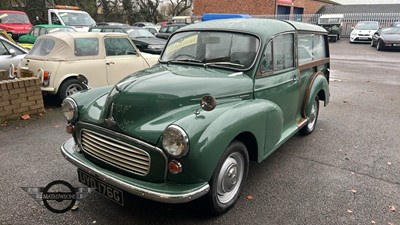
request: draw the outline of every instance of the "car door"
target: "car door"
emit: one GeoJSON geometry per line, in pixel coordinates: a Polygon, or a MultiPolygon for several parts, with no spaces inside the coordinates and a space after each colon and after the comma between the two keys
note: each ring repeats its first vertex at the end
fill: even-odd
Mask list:
{"type": "Polygon", "coordinates": [[[287,33],[285,34],[277,35],[269,42],[263,54],[255,80],[254,93],[256,99],[264,99],[272,102],[276,104],[282,116],[279,121],[266,121],[267,135],[275,134],[283,136],[276,138],[274,136],[275,143],[268,140],[271,138],[266,137],[266,154],[278,143],[277,141],[284,138],[297,129],[296,122],[296,115],[299,108],[300,100],[300,75],[298,71],[295,67],[294,46],[294,33],[287,33]]]}
{"type": "Polygon", "coordinates": [[[146,62],[135,48],[129,38],[121,37],[105,37],[104,42],[106,53],[106,64],[107,78],[108,84],[115,84],[123,78],[128,75],[132,73],[143,69],[148,67],[146,62]]]}

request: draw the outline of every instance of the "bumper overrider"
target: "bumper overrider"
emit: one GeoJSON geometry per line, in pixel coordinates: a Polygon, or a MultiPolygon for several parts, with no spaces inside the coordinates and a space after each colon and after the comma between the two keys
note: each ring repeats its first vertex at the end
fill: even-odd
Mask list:
{"type": "Polygon", "coordinates": [[[134,195],[159,202],[168,203],[183,203],[191,201],[207,194],[210,188],[208,182],[193,184],[182,184],[163,182],[165,183],[155,183],[138,180],[106,170],[94,164],[88,160],[81,154],[75,150],[76,146],[74,139],[70,137],[61,147],[62,156],[79,169],[87,173],[108,184],[134,195]]]}

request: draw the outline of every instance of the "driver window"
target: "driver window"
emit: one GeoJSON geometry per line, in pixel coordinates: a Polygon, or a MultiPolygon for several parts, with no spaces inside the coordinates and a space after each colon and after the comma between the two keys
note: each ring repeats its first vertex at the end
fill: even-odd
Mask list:
{"type": "Polygon", "coordinates": [[[52,24],[61,25],[62,25],[59,19],[55,13],[53,12],[52,11],[51,16],[52,24]]]}
{"type": "Polygon", "coordinates": [[[257,72],[257,76],[263,76],[270,73],[274,71],[286,70],[287,69],[294,68],[294,34],[290,33],[292,34],[287,34],[279,35],[273,38],[268,44],[265,50],[263,57],[261,61],[257,72]]]}

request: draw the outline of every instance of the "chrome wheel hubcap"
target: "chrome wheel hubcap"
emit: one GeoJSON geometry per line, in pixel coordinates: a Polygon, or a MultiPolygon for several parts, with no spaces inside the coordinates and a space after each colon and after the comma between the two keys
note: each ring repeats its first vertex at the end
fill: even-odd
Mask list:
{"type": "Polygon", "coordinates": [[[66,92],[66,95],[69,96],[75,93],[80,91],[82,88],[78,85],[74,84],[76,85],[73,85],[69,86],[66,92]]]}
{"type": "Polygon", "coordinates": [[[314,102],[312,106],[308,125],[307,125],[309,130],[313,130],[315,125],[317,114],[317,102],[315,99],[314,102]]]}
{"type": "Polygon", "coordinates": [[[218,175],[217,184],[217,196],[218,200],[222,203],[227,203],[233,199],[234,199],[238,192],[243,179],[244,169],[244,161],[243,156],[239,153],[235,152],[230,155],[224,162],[220,171],[218,175]]]}

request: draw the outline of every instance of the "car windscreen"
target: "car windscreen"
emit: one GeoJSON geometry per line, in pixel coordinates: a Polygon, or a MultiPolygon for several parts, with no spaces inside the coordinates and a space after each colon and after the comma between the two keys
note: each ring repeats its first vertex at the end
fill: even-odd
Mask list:
{"type": "Polygon", "coordinates": [[[82,12],[64,12],[60,14],[60,16],[65,25],[72,26],[91,26],[96,24],[90,16],[89,14],[82,12]]]}
{"type": "Polygon", "coordinates": [[[339,24],[341,19],[339,18],[319,18],[319,24],[339,24]]]}
{"type": "Polygon", "coordinates": [[[389,27],[387,28],[383,28],[381,31],[382,34],[400,34],[400,27],[389,27]]]}
{"type": "Polygon", "coordinates": [[[26,24],[31,24],[27,15],[26,14],[18,13],[6,12],[8,13],[0,13],[0,23],[7,24],[15,23],[26,24]]]}
{"type": "Polygon", "coordinates": [[[35,43],[32,48],[29,52],[28,55],[35,56],[45,56],[49,54],[53,49],[55,45],[55,41],[53,39],[49,39],[43,38],[35,41],[35,43]]]}
{"type": "Polygon", "coordinates": [[[181,32],[172,36],[161,57],[161,62],[193,63],[204,64],[205,66],[228,67],[232,69],[244,70],[252,66],[260,47],[260,42],[257,37],[249,34],[229,32],[207,31],[190,31],[186,32],[181,32]]]}
{"type": "Polygon", "coordinates": [[[359,22],[354,29],[357,30],[378,30],[379,28],[378,23],[374,22],[359,22]]]}

